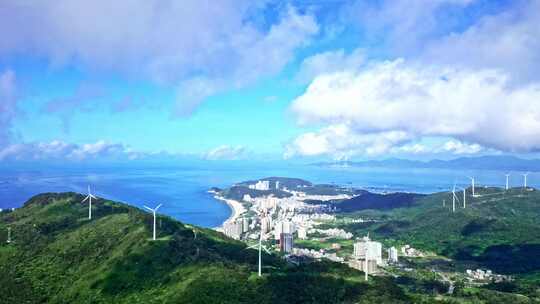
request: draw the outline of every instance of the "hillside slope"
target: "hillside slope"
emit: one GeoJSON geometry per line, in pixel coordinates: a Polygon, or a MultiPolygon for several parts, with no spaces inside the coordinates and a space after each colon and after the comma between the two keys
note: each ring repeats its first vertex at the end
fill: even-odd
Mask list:
{"type": "Polygon", "coordinates": [[[0,303],[296,303],[408,303],[413,299],[389,279],[377,278],[364,284],[362,273],[334,263],[313,263],[300,266],[289,266],[277,257],[264,255],[265,274],[261,279],[256,276],[257,253],[253,250],[246,250],[244,244],[227,238],[215,231],[189,226],[164,216],[158,218],[158,240],[151,241],[151,215],[131,206],[101,199],[94,204],[92,221],[87,219],[87,205],[79,203],[83,197],[74,193],[40,194],[13,212],[0,212],[0,303]],[[12,230],[12,243],[6,244],[7,226],[12,230]]]}

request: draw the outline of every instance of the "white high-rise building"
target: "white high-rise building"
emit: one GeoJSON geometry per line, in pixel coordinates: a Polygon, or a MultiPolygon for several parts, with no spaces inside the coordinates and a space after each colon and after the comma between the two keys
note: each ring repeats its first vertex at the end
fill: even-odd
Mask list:
{"type": "Polygon", "coordinates": [[[262,234],[266,234],[270,229],[271,225],[271,219],[267,216],[266,216],[261,219],[261,230],[262,234]]]}
{"type": "Polygon", "coordinates": [[[372,260],[376,261],[377,265],[383,265],[382,256],[382,244],[379,242],[369,240],[371,239],[367,236],[361,239],[361,241],[354,244],[354,257],[358,259],[363,259],[372,260]]]}
{"type": "Polygon", "coordinates": [[[232,238],[236,239],[240,239],[241,236],[243,231],[243,226],[242,221],[236,221],[236,222],[224,224],[223,228],[224,234],[232,238]]]}
{"type": "Polygon", "coordinates": [[[242,229],[244,233],[249,231],[249,219],[247,218],[243,218],[242,221],[242,229]]]}
{"type": "Polygon", "coordinates": [[[274,238],[275,240],[279,240],[280,238],[280,236],[283,231],[283,226],[281,221],[278,221],[274,227],[274,238]]]}
{"type": "Polygon", "coordinates": [[[388,249],[388,262],[391,263],[397,263],[398,261],[398,250],[393,246],[388,249]]]}
{"type": "Polygon", "coordinates": [[[270,181],[257,181],[257,183],[249,185],[248,188],[258,190],[265,191],[270,189],[270,181]]]}
{"type": "Polygon", "coordinates": [[[302,227],[298,227],[297,231],[298,235],[298,238],[301,239],[306,239],[307,237],[307,232],[306,228],[302,227]]]}
{"type": "Polygon", "coordinates": [[[274,239],[279,240],[280,238],[281,233],[288,233],[293,234],[295,231],[295,227],[293,222],[286,220],[282,220],[275,223],[273,234],[274,232],[274,239]]]}
{"type": "Polygon", "coordinates": [[[286,220],[285,219],[282,223],[282,232],[285,233],[294,233],[295,230],[294,223],[290,221],[286,220]]]}

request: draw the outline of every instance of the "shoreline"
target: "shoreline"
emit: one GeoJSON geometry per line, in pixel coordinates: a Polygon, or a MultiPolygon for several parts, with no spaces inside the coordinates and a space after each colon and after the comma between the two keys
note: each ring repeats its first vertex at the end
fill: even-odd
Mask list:
{"type": "Polygon", "coordinates": [[[246,212],[246,210],[243,205],[239,202],[234,200],[226,199],[220,196],[214,194],[214,198],[217,200],[225,202],[229,207],[231,210],[231,214],[220,226],[213,228],[214,230],[221,231],[223,230],[223,226],[228,223],[233,222],[241,215],[246,212]]]}

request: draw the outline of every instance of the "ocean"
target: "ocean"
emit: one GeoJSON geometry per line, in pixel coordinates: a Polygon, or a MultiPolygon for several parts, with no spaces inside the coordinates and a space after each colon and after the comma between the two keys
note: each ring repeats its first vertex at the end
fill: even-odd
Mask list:
{"type": "MultiPolygon", "coordinates": [[[[475,176],[477,186],[504,186],[506,172],[492,170],[478,171],[426,169],[359,168],[355,167],[333,168],[277,162],[244,162],[240,161],[228,162],[208,161],[203,162],[167,165],[143,165],[136,167],[124,165],[120,166],[76,167],[65,168],[57,166],[11,167],[0,170],[0,208],[20,207],[28,199],[37,193],[73,191],[85,194],[87,185],[91,185],[93,192],[98,196],[131,204],[140,207],[147,205],[151,207],[161,203],[161,212],[184,222],[210,228],[221,225],[230,215],[231,211],[226,204],[213,198],[207,191],[212,187],[226,187],[238,182],[272,176],[293,177],[303,178],[315,183],[325,183],[356,187],[378,192],[391,192],[398,191],[428,193],[450,190],[455,183],[459,186],[470,185],[469,176],[475,176]]],[[[534,172],[528,176],[528,186],[540,187],[540,173],[534,172]]],[[[510,186],[519,186],[523,185],[523,177],[517,173],[510,176],[510,186]]]]}

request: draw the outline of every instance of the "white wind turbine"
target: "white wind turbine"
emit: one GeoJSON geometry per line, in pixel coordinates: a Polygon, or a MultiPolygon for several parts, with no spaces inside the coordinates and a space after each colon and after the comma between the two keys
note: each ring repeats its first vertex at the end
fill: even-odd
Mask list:
{"type": "Polygon", "coordinates": [[[92,216],[92,199],[98,199],[93,195],[92,195],[90,190],[90,186],[88,186],[88,194],[84,199],[82,202],[84,202],[88,200],[89,202],[88,219],[91,220],[92,216]]]}
{"type": "Polygon", "coordinates": [[[262,275],[262,252],[263,248],[268,254],[271,254],[269,250],[264,246],[262,244],[262,235],[263,237],[262,228],[260,231],[260,236],[258,245],[253,245],[248,247],[247,249],[253,249],[257,247],[258,247],[258,276],[261,277],[262,275]]]}
{"type": "Polygon", "coordinates": [[[153,209],[149,207],[145,206],[144,207],[153,213],[153,239],[155,242],[156,238],[156,213],[158,209],[163,205],[161,204],[158,205],[158,206],[153,209]]]}
{"type": "Polygon", "coordinates": [[[452,191],[452,212],[455,212],[455,210],[456,196],[455,191],[456,187],[454,183],[454,185],[452,191]]]}
{"type": "MultiPolygon", "coordinates": [[[[456,209],[456,200],[459,204],[459,199],[456,194],[456,185],[454,184],[452,191],[452,212],[454,213],[456,209]]],[[[466,192],[465,189],[463,189],[464,199],[465,200],[465,196],[466,192]]],[[[464,202],[463,208],[465,208],[465,201],[464,202]]]]}
{"type": "Polygon", "coordinates": [[[509,178],[510,174],[508,172],[506,175],[505,173],[506,179],[505,190],[509,190],[509,178]]]}
{"type": "Polygon", "coordinates": [[[469,177],[469,179],[471,179],[472,191],[472,195],[473,197],[477,196],[475,194],[475,181],[474,177],[469,177]]]}
{"type": "Polygon", "coordinates": [[[466,206],[466,190],[464,187],[463,192],[463,207],[465,210],[466,206]]]}
{"type": "Polygon", "coordinates": [[[8,227],[7,230],[8,230],[8,234],[7,243],[11,243],[11,227],[8,227]]]}
{"type": "Polygon", "coordinates": [[[529,173],[530,172],[527,172],[522,174],[524,178],[524,188],[527,189],[527,177],[529,173]]]}

